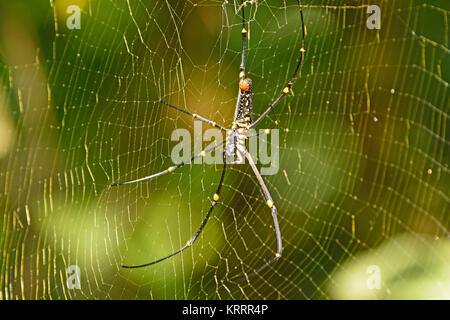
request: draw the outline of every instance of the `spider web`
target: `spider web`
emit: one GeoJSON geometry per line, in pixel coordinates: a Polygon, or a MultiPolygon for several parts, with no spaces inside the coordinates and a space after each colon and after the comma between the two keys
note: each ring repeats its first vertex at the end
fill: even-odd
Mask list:
{"type": "MultiPolygon", "coordinates": [[[[257,269],[276,254],[276,240],[270,213],[249,165],[228,166],[220,200],[207,225],[192,248],[155,266],[127,271],[120,265],[150,262],[181,248],[197,229],[209,208],[220,178],[222,165],[190,165],[152,181],[113,188],[109,184],[142,177],[174,165],[169,157],[175,143],[169,138],[176,127],[194,132],[193,119],[157,103],[161,99],[229,127],[234,114],[241,49],[241,20],[232,1],[70,1],[29,4],[26,0],[2,5],[0,80],[0,200],[3,216],[0,220],[0,298],[5,299],[205,299],[270,298],[291,299],[448,297],[450,283],[448,135],[449,25],[449,1],[368,1],[305,0],[303,5],[306,28],[306,58],[291,92],[270,114],[258,128],[270,128],[274,120],[280,120],[280,167],[277,174],[263,177],[276,203],[283,241],[283,258],[246,282],[232,283],[226,281],[257,269]],[[73,3],[82,8],[80,30],[68,30],[66,8],[73,3]],[[368,4],[381,7],[381,30],[369,30],[366,25],[368,4]],[[374,265],[381,269],[381,289],[366,288],[367,268],[374,265]],[[67,267],[77,265],[80,271],[80,289],[67,288],[67,267]],[[410,291],[419,281],[422,292],[410,291]]],[[[285,86],[298,58],[301,38],[297,1],[255,1],[245,2],[250,31],[245,70],[253,82],[254,113],[259,116],[285,86]]]]}

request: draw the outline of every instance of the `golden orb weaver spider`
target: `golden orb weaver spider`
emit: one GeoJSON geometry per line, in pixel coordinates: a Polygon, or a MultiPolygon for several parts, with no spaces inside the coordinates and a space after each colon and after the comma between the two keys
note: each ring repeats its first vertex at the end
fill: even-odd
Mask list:
{"type": "MultiPolygon", "coordinates": [[[[231,162],[227,159],[238,157],[239,161],[245,157],[248,161],[257,179],[266,200],[266,204],[271,211],[276,234],[277,244],[277,251],[274,257],[259,268],[245,275],[246,280],[250,276],[262,270],[280,258],[282,253],[282,243],[281,234],[277,217],[277,210],[273,200],[252,157],[245,147],[245,143],[248,138],[247,132],[261,121],[290,91],[305,55],[305,42],[306,30],[304,22],[301,0],[297,0],[300,15],[302,38],[301,48],[296,67],[289,80],[286,86],[279,95],[257,119],[253,122],[252,85],[252,80],[245,77],[245,61],[246,45],[248,34],[246,26],[245,10],[244,9],[245,5],[244,0],[241,0],[240,10],[242,14],[242,48],[239,78],[239,95],[236,103],[234,119],[230,131],[215,122],[181,108],[175,106],[163,101],[159,101],[164,105],[191,116],[196,119],[206,123],[223,131],[227,132],[227,137],[222,155],[224,161],[220,180],[216,191],[213,196],[213,200],[211,206],[196,233],[187,242],[183,247],[164,257],[154,261],[138,265],[124,265],[121,267],[130,269],[146,267],[163,261],[179,253],[192,246],[197,238],[204,228],[210,217],[213,210],[220,198],[220,193],[223,183],[225,175],[227,162],[232,164],[238,161],[231,162]]],[[[204,157],[206,154],[224,144],[222,143],[213,147],[206,149],[195,155],[188,161],[172,166],[165,170],[139,179],[125,182],[111,184],[111,186],[117,186],[135,183],[152,179],[174,171],[185,165],[191,163],[195,158],[204,157]]],[[[269,133],[269,128],[264,132],[269,133]]],[[[278,125],[278,121],[275,121],[275,125],[278,125]]]]}

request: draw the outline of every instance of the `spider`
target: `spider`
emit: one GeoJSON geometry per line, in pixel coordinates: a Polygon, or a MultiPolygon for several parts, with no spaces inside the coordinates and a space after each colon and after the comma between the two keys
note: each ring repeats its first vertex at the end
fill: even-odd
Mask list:
{"type": "MultiPolygon", "coordinates": [[[[302,38],[301,48],[296,67],[287,84],[280,94],[254,122],[253,119],[252,88],[252,79],[245,77],[245,56],[248,33],[246,26],[245,9],[244,0],[241,0],[240,9],[242,16],[242,45],[241,60],[239,78],[239,91],[235,109],[234,119],[230,131],[215,122],[181,108],[175,106],[163,101],[160,101],[163,105],[176,110],[219,129],[227,133],[226,141],[205,150],[194,156],[188,161],[183,162],[158,173],[135,180],[124,182],[111,184],[111,186],[117,186],[135,183],[152,179],[174,171],[185,165],[191,163],[195,158],[203,157],[207,154],[225,143],[222,154],[223,158],[223,167],[220,180],[216,191],[213,196],[213,200],[209,209],[204,219],[196,232],[192,237],[183,247],[164,257],[148,263],[137,265],[124,265],[121,267],[131,269],[145,267],[156,264],[176,255],[193,245],[195,241],[206,225],[214,208],[218,202],[225,175],[227,164],[241,163],[245,156],[256,177],[264,195],[267,205],[271,212],[276,235],[277,245],[277,251],[274,257],[256,270],[250,273],[245,275],[246,278],[260,271],[275,262],[281,257],[282,251],[282,241],[281,234],[277,217],[277,210],[273,200],[255,163],[251,155],[246,148],[246,140],[250,137],[247,132],[265,118],[270,111],[280,102],[282,98],[289,94],[306,52],[305,45],[306,28],[304,22],[301,0],[297,0],[300,15],[302,38]],[[236,158],[239,161],[229,161],[236,158]]],[[[264,133],[269,134],[271,129],[266,129],[264,133]]],[[[278,125],[278,121],[275,121],[275,125],[278,125]]],[[[234,3],[236,8],[236,0],[234,3]]],[[[236,9],[236,13],[240,10],[236,9]]]]}

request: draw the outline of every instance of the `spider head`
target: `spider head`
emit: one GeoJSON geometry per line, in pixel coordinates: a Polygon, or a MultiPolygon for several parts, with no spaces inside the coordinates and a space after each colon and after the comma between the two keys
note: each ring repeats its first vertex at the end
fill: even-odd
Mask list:
{"type": "Polygon", "coordinates": [[[248,92],[250,92],[252,87],[252,80],[249,78],[244,78],[246,79],[241,79],[239,83],[239,88],[240,86],[241,91],[248,92]]]}

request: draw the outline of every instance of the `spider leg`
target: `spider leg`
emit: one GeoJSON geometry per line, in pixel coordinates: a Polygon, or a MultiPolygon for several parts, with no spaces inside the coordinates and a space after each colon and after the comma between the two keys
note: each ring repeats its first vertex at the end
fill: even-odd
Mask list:
{"type": "MultiPolygon", "coordinates": [[[[245,1],[241,0],[241,4],[237,10],[236,5],[237,0],[234,0],[235,12],[240,9],[242,13],[242,28],[241,32],[242,38],[242,47],[241,60],[239,78],[244,80],[245,76],[245,54],[246,50],[247,34],[246,23],[244,7],[244,2],[245,1]]],[[[239,102],[241,98],[241,90],[238,90],[238,97],[236,101],[236,104],[234,118],[233,122],[237,120],[236,119],[238,114],[239,106],[239,102]]]]}
{"type": "Polygon", "coordinates": [[[157,173],[145,177],[130,181],[118,183],[111,184],[110,186],[117,186],[131,184],[139,182],[145,181],[161,176],[165,174],[174,172],[174,171],[183,166],[190,163],[195,159],[204,156],[210,152],[223,145],[226,142],[223,142],[219,144],[209,148],[202,151],[198,154],[193,156],[189,161],[183,162],[174,166],[172,166],[167,169],[157,173]]]}
{"type": "Polygon", "coordinates": [[[226,131],[226,129],[220,125],[215,122],[205,118],[196,114],[194,114],[181,108],[175,106],[161,100],[160,103],[161,103],[169,107],[174,109],[191,116],[195,119],[197,119],[206,123],[212,126],[212,127],[216,127],[220,129],[221,130],[226,131]]]}
{"type": "Polygon", "coordinates": [[[300,68],[302,62],[304,58],[304,55],[306,51],[305,46],[305,42],[306,30],[304,22],[301,1],[297,0],[300,12],[301,23],[302,31],[302,45],[300,51],[300,53],[296,67],[286,87],[282,91],[281,93],[258,118],[258,119],[251,124],[249,128],[253,127],[263,119],[280,101],[281,99],[289,93],[294,82],[296,76],[300,68]]]}
{"type": "Polygon", "coordinates": [[[241,0],[242,21],[242,28],[241,32],[242,36],[242,51],[240,69],[240,73],[239,77],[244,79],[245,73],[245,60],[246,44],[247,38],[246,21],[245,16],[244,5],[243,0],[241,0]]]}
{"type": "MultiPolygon", "coordinates": [[[[277,119],[275,122],[274,120],[274,125],[269,129],[265,129],[264,132],[265,135],[269,135],[273,129],[277,127],[279,125],[279,121],[277,119]]],[[[251,135],[248,136],[248,138],[251,138],[260,136],[261,134],[259,131],[258,133],[251,135]]]]}
{"type": "Polygon", "coordinates": [[[220,180],[218,187],[215,194],[214,194],[212,203],[210,208],[206,216],[202,222],[199,228],[192,238],[181,248],[177,250],[169,255],[162,258],[149,263],[138,265],[132,266],[128,266],[122,265],[123,268],[133,269],[134,268],[139,268],[149,266],[158,263],[167,259],[181,252],[187,248],[191,247],[201,232],[204,228],[209,219],[212,212],[219,199],[220,191],[222,187],[225,174],[226,170],[225,151],[223,151],[223,158],[224,162],[220,180]]]}
{"type": "Polygon", "coordinates": [[[267,267],[273,263],[281,257],[282,251],[282,243],[281,234],[277,217],[277,210],[275,206],[272,198],[264,182],[260,173],[256,166],[254,161],[249,152],[246,152],[245,155],[255,175],[264,194],[266,200],[266,204],[271,210],[274,226],[276,234],[277,244],[277,252],[273,258],[257,269],[244,276],[238,278],[230,281],[231,282],[237,282],[241,281],[245,279],[249,282],[249,278],[267,267]]]}

